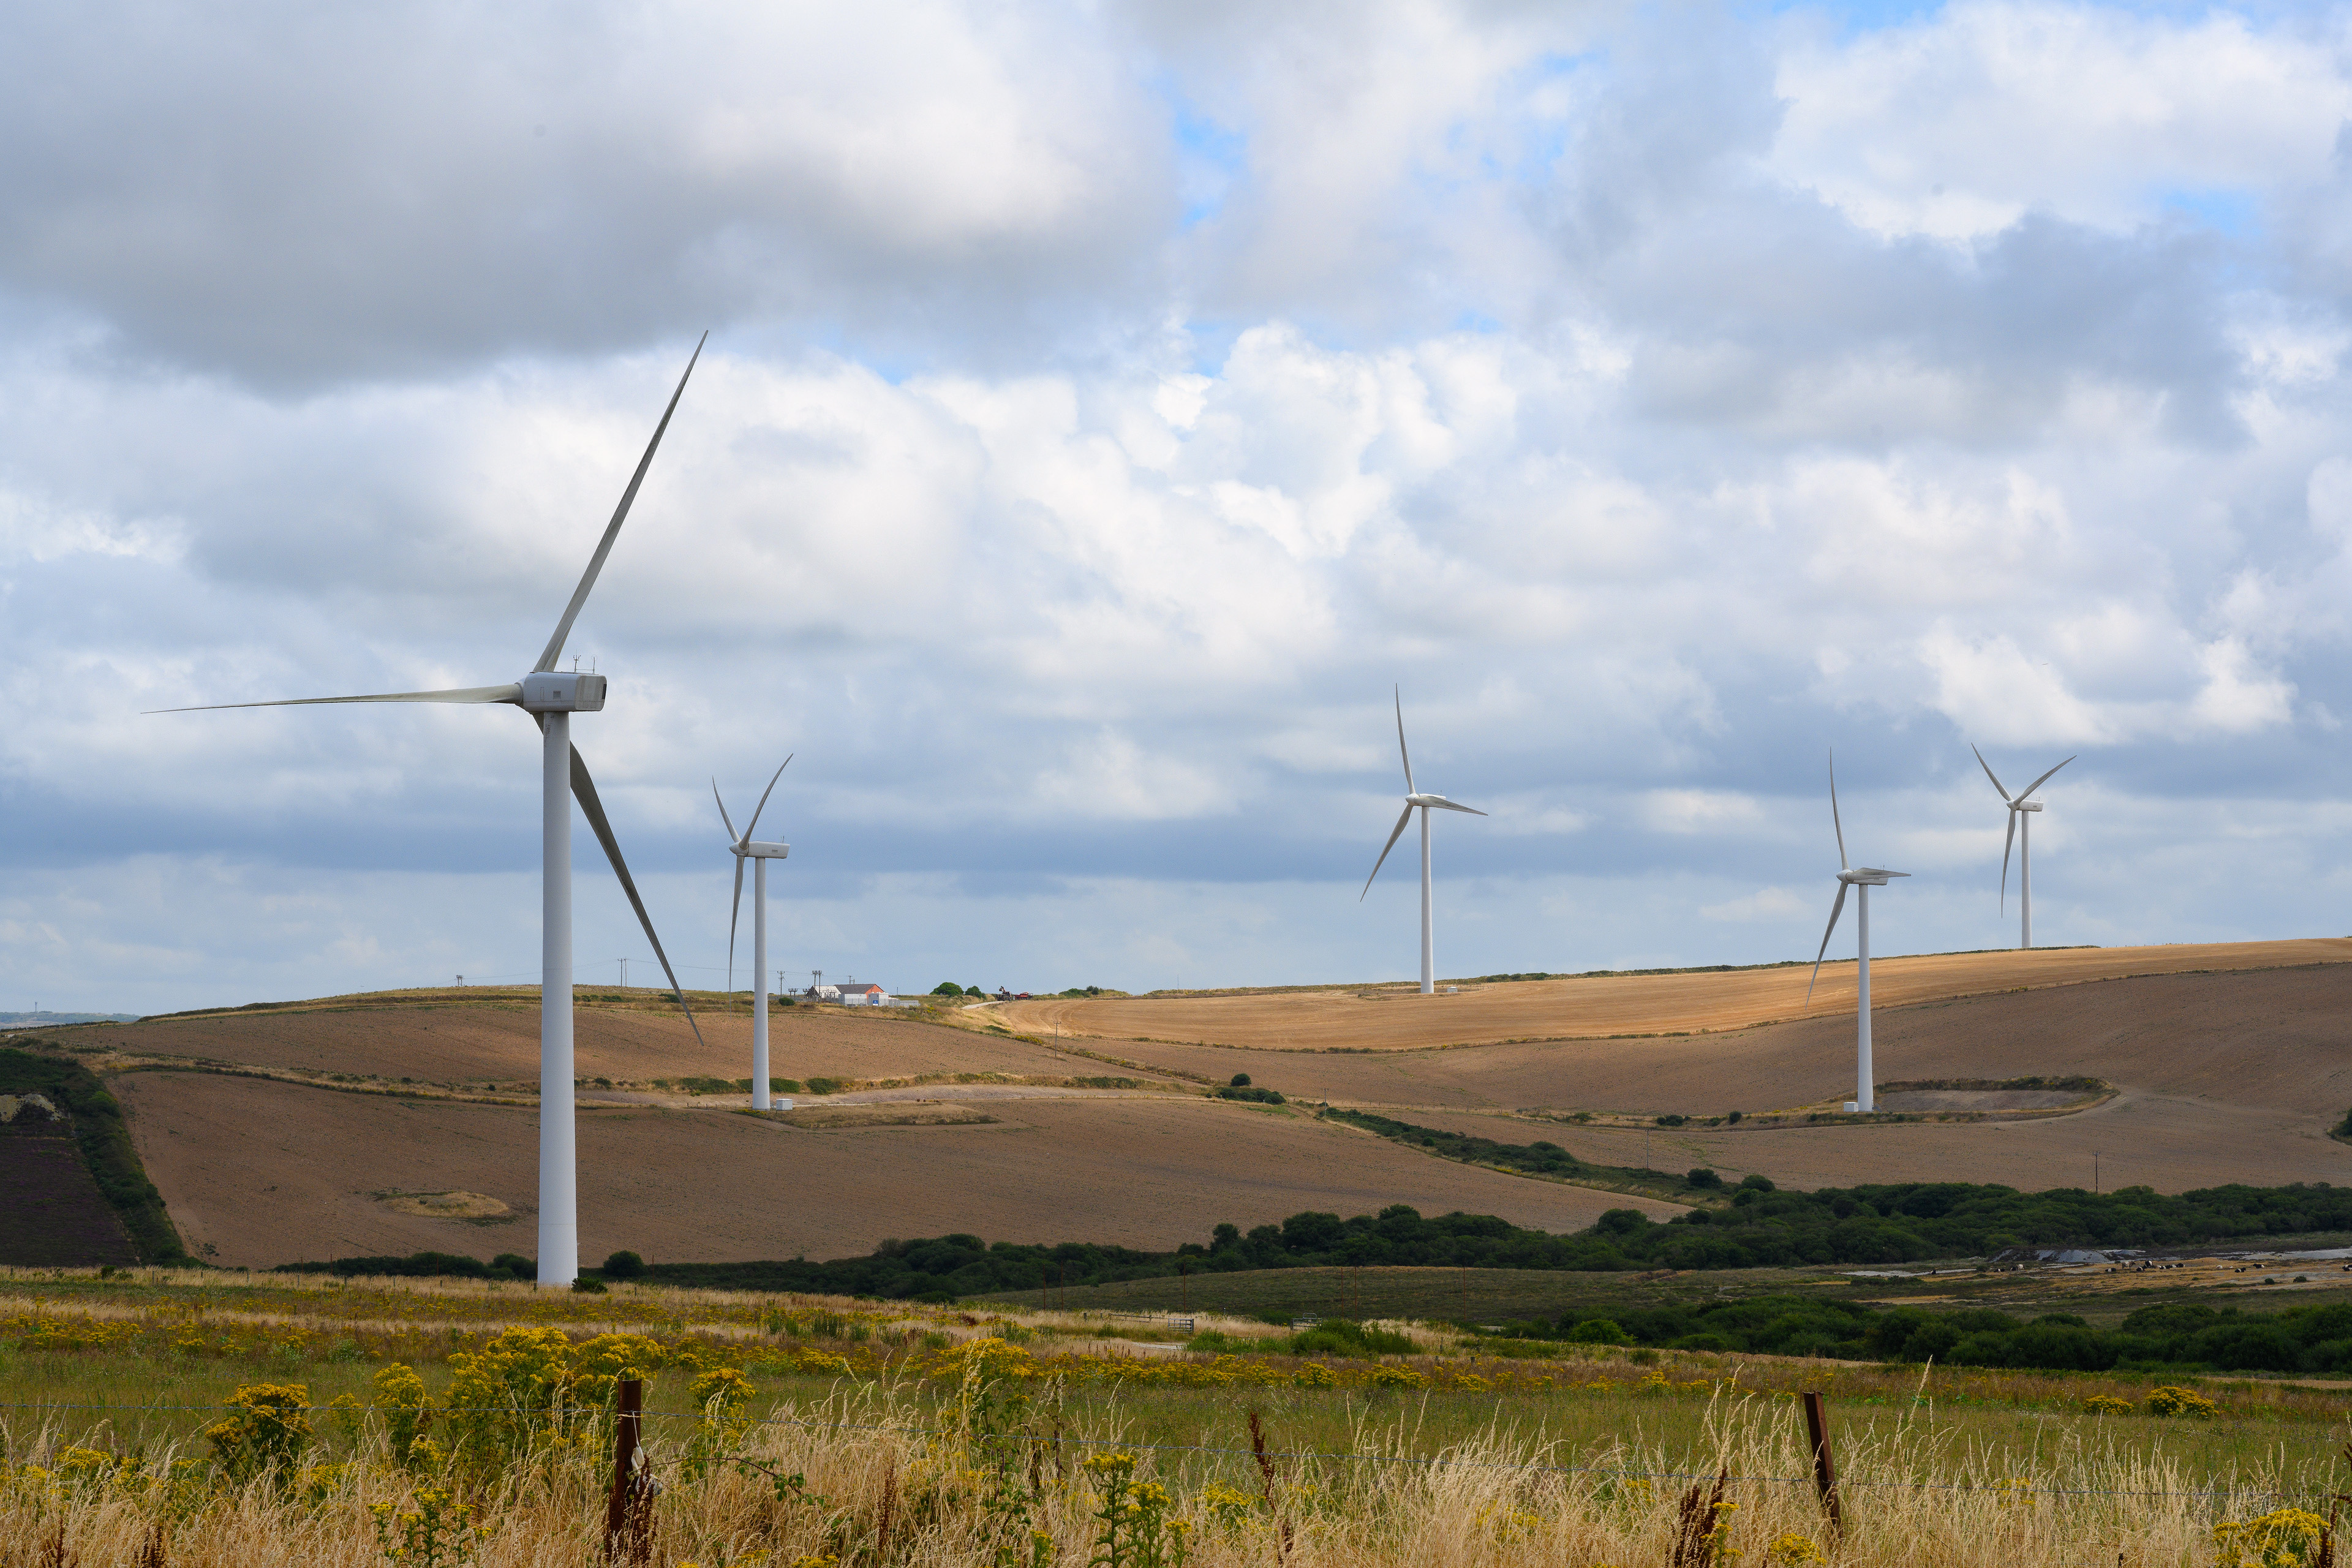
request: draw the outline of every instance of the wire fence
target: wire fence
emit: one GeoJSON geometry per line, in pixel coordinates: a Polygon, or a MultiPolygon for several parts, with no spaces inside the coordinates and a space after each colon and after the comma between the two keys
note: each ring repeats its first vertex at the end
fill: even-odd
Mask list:
{"type": "MultiPolygon", "coordinates": [[[[1003,1434],[1004,1439],[1035,1446],[1137,1453],[1194,1455],[1269,1461],[1426,1467],[1520,1473],[1591,1476],[1615,1479],[1713,1481],[1718,1472],[1643,1469],[1624,1467],[1469,1460],[1448,1455],[1391,1455],[1343,1450],[1283,1450],[1204,1445],[1141,1443],[1119,1438],[1092,1438],[1057,1431],[1052,1434],[1003,1434]]],[[[1922,1491],[1990,1491],[2004,1496],[2192,1498],[2213,1503],[2227,1496],[2284,1500],[2305,1495],[2325,1500],[2334,1493],[2291,1494],[2274,1489],[2224,1486],[2176,1489],[2071,1488],[1912,1479],[1861,1479],[1845,1473],[1837,1479],[1838,1488],[1922,1491]]],[[[771,1415],[755,1424],[815,1430],[929,1438],[955,1437],[957,1430],[901,1424],[861,1424],[771,1415]]],[[[243,1410],[236,1405],[87,1405],[42,1402],[0,1402],[0,1410],[98,1412],[109,1415],[155,1413],[221,1415],[243,1410]]],[[[1722,1474],[1727,1483],[1815,1487],[1814,1476],[1728,1475],[1722,1474]]],[[[432,1415],[519,1415],[524,1407],[501,1405],[483,1407],[433,1407],[432,1415]]],[[[703,1422],[710,1418],[707,1412],[646,1410],[634,1413],[647,1420],[703,1422]]],[[[353,1407],[329,1405],[278,1407],[283,1414],[348,1414],[353,1407]]]]}

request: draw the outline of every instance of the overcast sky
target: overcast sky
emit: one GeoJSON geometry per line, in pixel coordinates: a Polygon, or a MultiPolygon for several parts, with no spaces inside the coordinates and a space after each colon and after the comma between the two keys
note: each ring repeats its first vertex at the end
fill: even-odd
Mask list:
{"type": "MultiPolygon", "coordinates": [[[[226,10],[32,2],[0,13],[0,1006],[152,1011],[537,972],[538,735],[511,708],[363,707],[142,717],[149,708],[510,681],[536,658],[700,331],[710,344],[571,649],[611,677],[611,704],[574,731],[688,982],[720,981],[730,872],[709,780],[738,805],[794,752],[761,829],[794,846],[772,883],[772,966],[893,984],[1182,986],[1406,977],[1417,964],[1412,839],[1357,900],[1403,792],[1390,694],[1400,684],[1420,784],[1491,812],[1436,823],[1442,975],[1810,958],[1832,894],[1830,749],[1855,859],[1911,870],[1873,910],[1879,952],[2002,946],[2002,809],[1969,744],[2014,788],[2071,753],[2035,831],[2036,938],[2054,945],[2351,932],[2352,626],[2352,12],[2000,3],[1850,7],[1467,4],[252,5],[226,10]]],[[[647,980],[650,952],[583,829],[576,919],[582,978],[647,980]]]]}

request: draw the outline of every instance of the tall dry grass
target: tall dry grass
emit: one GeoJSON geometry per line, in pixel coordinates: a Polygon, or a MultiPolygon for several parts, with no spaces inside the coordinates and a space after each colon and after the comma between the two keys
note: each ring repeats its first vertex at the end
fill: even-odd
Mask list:
{"type": "MultiPolygon", "coordinates": [[[[1858,1430],[1839,1452],[1845,1530],[1832,1532],[1815,1500],[1801,1420],[1792,1400],[1728,1393],[1707,1409],[1701,1444],[1669,1450],[1638,1442],[1570,1447],[1496,1426],[1445,1447],[1434,1460],[1403,1461],[1424,1437],[1413,1401],[1356,1418],[1345,1458],[1295,1455],[1276,1415],[1262,1462],[1239,1421],[1216,1451],[1135,1449],[1137,1479],[1160,1486],[1192,1564],[1352,1568],[1594,1568],[1601,1564],[1727,1568],[1803,1562],[1810,1545],[1831,1562],[1927,1568],[2021,1568],[2214,1563],[2216,1526],[2337,1490],[2337,1476],[2285,1459],[2202,1478],[2135,1450],[2118,1427],[2077,1431],[2023,1459],[1921,1421],[1858,1430]]],[[[1051,1386],[942,1405],[905,1385],[866,1382],[772,1408],[699,1477],[691,1472],[692,1422],[656,1423],[648,1446],[665,1490],[654,1505],[653,1563],[902,1564],[916,1568],[1097,1561],[1108,1457],[1135,1427],[1130,1409],[1061,1401],[1051,1386]]],[[[0,1563],[61,1568],[133,1563],[144,1568],[371,1568],[387,1562],[370,1504],[413,1508],[419,1489],[452,1487],[487,1532],[452,1563],[540,1568],[600,1563],[607,1461],[601,1445],[528,1457],[467,1489],[457,1474],[413,1476],[393,1464],[381,1429],[366,1429],[332,1462],[233,1486],[181,1461],[198,1455],[156,1447],[127,1469],[72,1460],[68,1448],[103,1449],[105,1435],[1,1427],[0,1563]]]]}

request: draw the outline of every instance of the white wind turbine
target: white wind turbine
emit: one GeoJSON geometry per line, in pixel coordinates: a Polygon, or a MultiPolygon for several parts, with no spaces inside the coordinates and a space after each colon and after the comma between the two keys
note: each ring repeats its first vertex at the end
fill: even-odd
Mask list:
{"type": "MultiPolygon", "coordinates": [[[[1812,973],[1814,982],[1850,888],[1858,889],[1857,1096],[1848,1108],[1867,1113],[1874,1108],[1869,970],[1869,889],[1885,886],[1890,879],[1911,874],[1874,868],[1851,868],[1847,860],[1836,801],[1832,754],[1830,783],[1833,824],[1841,862],[1838,890],[1812,973]]],[[[1809,982],[1807,999],[1809,1005],[1813,984],[1809,982]]]]}
{"type": "Polygon", "coordinates": [[[1418,792],[1413,781],[1402,719],[1400,687],[1395,695],[1401,755],[1407,785],[1404,808],[1360,897],[1360,903],[1368,894],[1370,886],[1416,808],[1421,812],[1421,994],[1433,994],[1434,984],[1430,810],[1440,809],[1485,816],[1482,812],[1451,801],[1441,795],[1418,792]]]}
{"type": "Polygon", "coordinates": [[[751,1106],[764,1112],[771,1105],[766,925],[766,866],[769,860],[788,858],[790,845],[775,842],[754,842],[751,836],[772,792],[792,758],[789,754],[771,780],[744,830],[737,835],[713,777],[714,797],[730,837],[730,849],[735,859],[734,892],[730,914],[728,990],[731,995],[731,970],[743,879],[743,860],[754,861],[754,940],[755,995],[753,1010],[753,1051],[751,1106]]]}
{"type": "Polygon", "coordinates": [[[2006,874],[2012,841],[2017,851],[2021,876],[2021,949],[2032,948],[2030,861],[2030,815],[2043,811],[2042,804],[2027,798],[2053,774],[2076,758],[2072,756],[2056,765],[2012,797],[2003,786],[1974,745],[1970,748],[2008,807],[2009,832],[2005,839],[2000,897],[2005,904],[2006,874]]]}
{"type": "Polygon", "coordinates": [[[607,681],[602,675],[554,669],[573,625],[609,555],[698,357],[700,342],[551,638],[530,672],[518,681],[488,687],[202,706],[164,711],[371,702],[416,702],[515,705],[530,714],[542,730],[542,967],[537,1281],[543,1285],[569,1285],[578,1274],[577,1173],[572,1011],[572,872],[570,795],[576,796],[689,1020],[695,1022],[636,889],[581,754],[570,742],[571,714],[602,710],[607,681]]]}

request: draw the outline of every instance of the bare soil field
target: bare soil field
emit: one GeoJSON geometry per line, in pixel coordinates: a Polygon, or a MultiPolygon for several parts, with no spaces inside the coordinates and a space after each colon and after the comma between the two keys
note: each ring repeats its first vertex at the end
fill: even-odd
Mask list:
{"type": "MultiPolygon", "coordinates": [[[[1808,1005],[1809,965],[1647,975],[1599,976],[1465,986],[1455,994],[1423,995],[1406,988],[1100,999],[1044,999],[999,1005],[994,1010],[1021,1032],[1204,1042],[1283,1051],[1409,1049],[1447,1045],[1741,1028],[1853,1009],[1856,968],[1851,961],[1824,963],[1808,1005]]],[[[2036,950],[1874,958],[1872,988],[1877,1006],[1890,1007],[1992,992],[2064,985],[2132,976],[2352,962],[2352,939],[2305,939],[2266,942],[2036,950]]]]}
{"type": "MultiPolygon", "coordinates": [[[[537,1083],[539,1020],[536,993],[382,993],[268,1009],[56,1030],[59,1044],[136,1055],[446,1083],[537,1083]]],[[[772,1072],[777,1077],[870,1079],[957,1071],[1068,1076],[1103,1072],[1092,1061],[999,1036],[940,1027],[898,1011],[795,1007],[771,1011],[772,1072]]],[[[606,1005],[585,994],[575,1002],[575,1053],[580,1076],[624,1080],[749,1075],[751,1029],[748,1010],[697,1010],[705,1044],[701,1046],[678,1010],[634,1001],[606,1005]]]]}
{"type": "MultiPolygon", "coordinates": [[[[582,1254],[592,1260],[624,1247],[660,1261],[857,1256],[885,1238],[969,1231],[996,1241],[1087,1240],[1161,1248],[1206,1237],[1221,1220],[1248,1227],[1309,1208],[1355,1215],[1402,1201],[1434,1215],[1462,1208],[1555,1231],[1582,1229],[1608,1207],[1631,1206],[1664,1218],[1673,1206],[1475,1169],[1289,1113],[1194,1099],[1028,1100],[991,1106],[994,1123],[808,1131],[746,1113],[630,1109],[583,1113],[579,1125],[582,1254]]],[[[218,1075],[147,1071],[115,1080],[142,1157],[190,1248],[217,1264],[249,1265],[433,1249],[482,1256],[534,1250],[536,1117],[530,1110],[351,1094],[218,1075]],[[384,1195],[455,1190],[495,1199],[514,1212],[475,1221],[401,1211],[384,1195]]]]}

